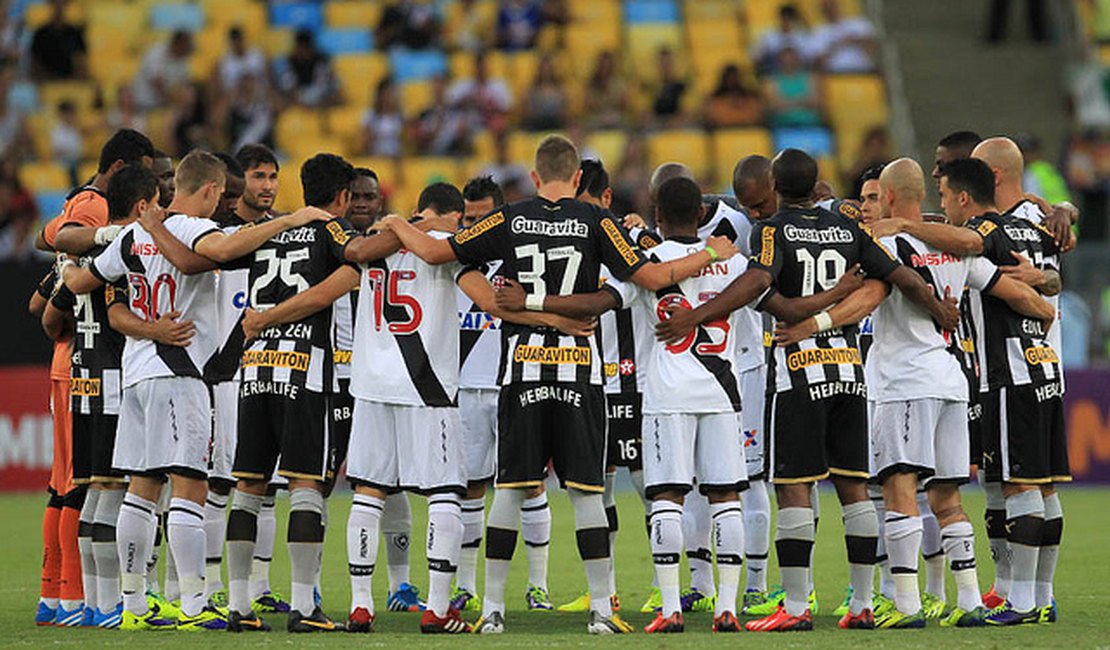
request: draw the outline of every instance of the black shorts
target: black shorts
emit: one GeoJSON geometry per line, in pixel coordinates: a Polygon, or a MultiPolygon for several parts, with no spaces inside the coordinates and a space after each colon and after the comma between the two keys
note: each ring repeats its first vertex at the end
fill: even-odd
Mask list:
{"type": "Polygon", "coordinates": [[[332,452],[330,433],[332,424],[329,409],[329,396],[289,384],[260,381],[243,381],[240,387],[240,401],[238,418],[238,437],[232,475],[238,479],[268,481],[279,458],[278,474],[288,478],[325,481],[329,475],[332,452]]]}
{"type": "Polygon", "coordinates": [[[807,387],[773,394],[766,409],[765,421],[769,450],[765,457],[767,476],[774,484],[804,483],[822,479],[830,475],[866,479],[870,478],[868,421],[865,384],[853,382],[828,382],[807,387]]]}
{"type": "Polygon", "coordinates": [[[497,488],[532,487],[540,485],[544,479],[548,462],[552,462],[555,471],[564,486],[592,492],[603,492],[606,455],[606,403],[602,387],[584,383],[554,383],[524,382],[502,387],[498,404],[498,430],[497,463],[495,484],[497,488]]]}
{"type": "Polygon", "coordinates": [[[631,471],[642,471],[642,393],[621,393],[619,394],[606,394],[608,431],[607,450],[607,467],[626,467],[631,471]]]}
{"type": "Polygon", "coordinates": [[[94,429],[96,428],[95,415],[72,412],[72,419],[71,457],[72,481],[74,485],[85,485],[91,482],[92,471],[92,456],[94,429]]]}
{"type": "Polygon", "coordinates": [[[1040,386],[1005,387],[991,390],[982,395],[983,417],[983,463],[981,468],[987,481],[1035,484],[1040,484],[1070,481],[1063,406],[1060,385],[1054,383],[1040,386]]]}
{"type": "Polygon", "coordinates": [[[328,471],[333,475],[338,473],[347,456],[349,446],[354,405],[354,400],[349,391],[350,379],[339,379],[340,386],[339,393],[330,396],[331,430],[331,441],[332,449],[328,471]]]}
{"type": "Polygon", "coordinates": [[[980,394],[977,387],[973,387],[970,394],[971,398],[968,405],[969,460],[971,465],[978,466],[982,465],[983,442],[982,419],[983,409],[980,394]]]}

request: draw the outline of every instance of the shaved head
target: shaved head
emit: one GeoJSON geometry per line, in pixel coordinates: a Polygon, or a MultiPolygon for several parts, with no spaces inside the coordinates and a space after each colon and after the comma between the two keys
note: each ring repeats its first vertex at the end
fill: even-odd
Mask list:
{"type": "Polygon", "coordinates": [[[676,162],[669,162],[659,165],[653,172],[649,181],[649,191],[653,201],[661,185],[667,181],[674,178],[685,178],[691,180],[696,180],[692,171],[687,165],[676,162]]]}
{"type": "Polygon", "coordinates": [[[771,216],[777,209],[777,197],[773,190],[770,159],[760,155],[750,155],[738,161],[734,168],[733,177],[733,191],[738,202],[748,211],[752,218],[759,219],[771,216]]]}
{"type": "Polygon", "coordinates": [[[902,157],[886,165],[879,177],[879,183],[883,194],[891,193],[896,201],[910,201],[920,204],[925,195],[924,174],[919,164],[911,158],[902,157]]]}
{"type": "Polygon", "coordinates": [[[1024,165],[1023,157],[1020,149],[1016,143],[1007,137],[993,137],[985,140],[975,147],[972,153],[972,157],[985,161],[999,176],[999,181],[1004,182],[1020,181],[1023,173],[1024,165]]]}

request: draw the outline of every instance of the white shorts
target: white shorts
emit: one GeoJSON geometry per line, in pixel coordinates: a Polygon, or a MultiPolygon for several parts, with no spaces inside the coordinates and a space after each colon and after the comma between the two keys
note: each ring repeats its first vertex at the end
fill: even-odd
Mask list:
{"type": "Polygon", "coordinates": [[[112,465],[114,469],[130,474],[159,473],[183,474],[195,478],[206,478],[209,465],[209,451],[212,433],[212,411],[208,388],[201,379],[182,377],[162,377],[144,380],[124,389],[122,399],[112,465]]]}
{"type": "Polygon", "coordinates": [[[239,396],[239,381],[225,381],[212,386],[214,416],[213,421],[213,439],[209,472],[209,478],[235,481],[231,473],[234,460],[238,428],[239,396]]]}
{"type": "Polygon", "coordinates": [[[457,408],[396,405],[356,399],[352,419],[352,432],[347,464],[347,475],[352,481],[383,490],[402,489],[423,494],[448,491],[465,493],[464,461],[461,427],[457,408]]]}
{"type": "Polygon", "coordinates": [[[689,492],[696,482],[701,492],[746,489],[748,481],[737,412],[705,414],[644,414],[643,419],[643,463],[645,494],[649,498],[663,491],[689,492]]]}
{"type": "Polygon", "coordinates": [[[458,410],[461,423],[465,462],[464,478],[469,482],[481,482],[492,481],[495,473],[497,430],[497,414],[499,389],[460,389],[458,393],[458,410]]]}
{"type": "Polygon", "coordinates": [[[740,372],[740,385],[743,407],[740,418],[744,453],[748,478],[752,480],[761,479],[765,472],[764,464],[765,460],[764,411],[766,387],[766,365],[740,372]]]}
{"type": "Polygon", "coordinates": [[[878,403],[874,408],[871,431],[871,447],[875,472],[881,481],[893,473],[916,473],[922,479],[956,482],[966,482],[969,476],[969,444],[966,402],[928,398],[878,403]]]}

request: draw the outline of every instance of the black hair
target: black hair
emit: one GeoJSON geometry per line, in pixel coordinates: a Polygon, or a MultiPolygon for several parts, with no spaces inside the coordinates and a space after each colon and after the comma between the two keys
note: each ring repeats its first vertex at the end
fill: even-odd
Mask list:
{"type": "Polygon", "coordinates": [[[486,175],[473,178],[467,181],[462,191],[462,195],[465,200],[474,202],[480,201],[486,198],[491,198],[495,206],[501,206],[504,202],[504,197],[502,189],[493,179],[491,175],[486,175]]]}
{"type": "Polygon", "coordinates": [[[226,153],[220,152],[213,154],[226,164],[226,172],[229,176],[233,176],[240,179],[244,179],[244,171],[242,167],[234,157],[226,153]]]}
{"type": "Polygon", "coordinates": [[[972,149],[980,143],[982,139],[977,133],[967,130],[953,132],[945,136],[938,142],[937,146],[950,149],[955,148],[960,149],[965,148],[969,150],[972,149]]]}
{"type": "Polygon", "coordinates": [[[376,181],[379,181],[379,178],[375,171],[369,168],[363,167],[357,167],[354,169],[356,177],[362,176],[371,178],[376,181]]]}
{"type": "Polygon", "coordinates": [[[348,162],[338,155],[326,153],[319,153],[306,161],[301,167],[300,174],[305,204],[309,206],[318,207],[326,206],[334,202],[341,191],[348,190],[351,182],[355,177],[354,167],[348,162]]]}
{"type": "Polygon", "coordinates": [[[771,167],[771,161],[763,155],[753,154],[740,159],[734,167],[732,184],[735,197],[740,197],[745,183],[754,181],[763,182],[767,177],[771,167]]]}
{"type": "Polygon", "coordinates": [[[884,162],[867,168],[862,172],[861,172],[857,181],[857,186],[862,187],[863,182],[874,180],[879,180],[882,172],[886,165],[884,162]]]}
{"type": "Polygon", "coordinates": [[[118,159],[129,165],[140,163],[144,156],[154,158],[154,146],[147,136],[133,129],[120,129],[102,146],[98,164],[98,173],[105,173],[118,159]]]}
{"type": "Polygon", "coordinates": [[[156,160],[164,158],[173,158],[169,154],[159,149],[155,149],[152,156],[152,159],[156,160]]]}
{"type": "Polygon", "coordinates": [[[675,177],[666,181],[659,187],[655,201],[657,209],[667,224],[682,225],[689,225],[696,224],[701,214],[702,196],[699,186],[693,181],[684,177],[675,177]]]}
{"type": "Polygon", "coordinates": [[[576,196],[587,194],[592,197],[600,199],[605,190],[610,187],[610,177],[602,162],[595,159],[583,159],[580,165],[581,174],[578,186],[576,190],[576,196]]]}
{"type": "Polygon", "coordinates": [[[784,150],[775,157],[771,166],[776,192],[786,200],[803,201],[810,199],[818,177],[818,167],[816,161],[806,153],[798,149],[790,148],[784,150]]]}
{"type": "Polygon", "coordinates": [[[129,164],[122,168],[110,178],[106,192],[110,220],[115,221],[127,218],[130,214],[135,204],[141,200],[152,201],[159,188],[157,177],[148,169],[140,164],[129,164]]]}
{"type": "Polygon", "coordinates": [[[419,197],[417,207],[418,213],[430,208],[437,214],[442,215],[454,212],[463,213],[465,209],[463,195],[454,185],[443,182],[437,182],[425,187],[419,197]]]}
{"type": "Polygon", "coordinates": [[[278,161],[273,151],[265,145],[253,143],[242,146],[235,155],[236,160],[244,172],[249,171],[254,168],[264,164],[272,164],[276,171],[280,169],[278,161]]]}
{"type": "Polygon", "coordinates": [[[948,178],[948,185],[954,192],[967,192],[975,203],[982,205],[994,205],[995,174],[988,164],[981,160],[973,158],[954,159],[945,164],[941,171],[941,178],[948,178]]]}

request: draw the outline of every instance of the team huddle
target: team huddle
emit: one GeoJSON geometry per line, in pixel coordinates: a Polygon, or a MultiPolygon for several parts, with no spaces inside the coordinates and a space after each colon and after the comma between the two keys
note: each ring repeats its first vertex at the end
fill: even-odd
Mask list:
{"type": "Polygon", "coordinates": [[[506,628],[506,584],[519,534],[528,550],[527,609],[548,611],[549,474],[569,495],[587,591],[558,610],[585,613],[590,634],[632,633],[620,616],[613,553],[618,524],[613,485],[623,466],[644,503],[654,576],[646,633],[683,632],[685,611],[713,611],[713,632],[810,630],[817,610],[812,555],[818,519],[816,481],[831,479],[842,507],[850,584],[836,613],[844,629],[988,626],[1056,622],[1053,578],[1064,520],[1055,484],[1068,480],[1057,302],[1060,255],[1071,248],[1072,206],[1050,206],[1022,192],[1022,156],[1013,141],[958,132],[939,143],[934,173],[945,215],[922,214],[926,175],[907,157],[864,173],[860,203],[826,196],[813,158],[797,149],[739,159],[730,196],[704,195],[684,164],[665,163],[650,178],[653,215],[613,217],[608,172],[561,136],[547,136],[536,149],[533,198],[508,204],[490,177],[426,186],[410,216],[384,215],[377,176],[332,154],[318,153],[299,169],[304,207],[288,215],[273,211],[280,162],[264,145],[247,145],[232,156],[195,150],[162,175],[149,139],[125,129],[104,145],[96,178],[70,195],[63,213],[44,228],[39,245],[60,255],[32,302],[56,344],[52,395],[58,451],[44,530],[68,510],[76,516],[77,564],[47,544],[36,624],[144,630],[269,631],[261,614],[286,613],[289,632],[373,632],[378,609],[372,594],[381,539],[386,547],[389,610],[422,611],[421,633],[503,633],[506,628]],[[345,532],[351,601],[347,622],[331,621],[321,607],[320,580],[329,498],[344,465],[353,494],[345,532]],[[974,467],[988,494],[986,521],[996,573],[991,591],[979,594],[973,529],[959,496],[974,467]],[[410,493],[427,498],[427,598],[409,581],[410,493]],[[289,491],[287,542],[292,578],[288,603],[268,582],[276,532],[274,494],[289,491]],[[768,585],[772,486],[777,506],[774,535],[781,585],[768,585]],[[957,582],[957,603],[945,602],[945,564],[957,582]],[[485,540],[485,593],[478,594],[477,558],[485,540]],[[168,546],[165,584],[156,575],[163,536],[168,546]],[[919,555],[925,557],[926,589],[918,588],[919,555]]]}

